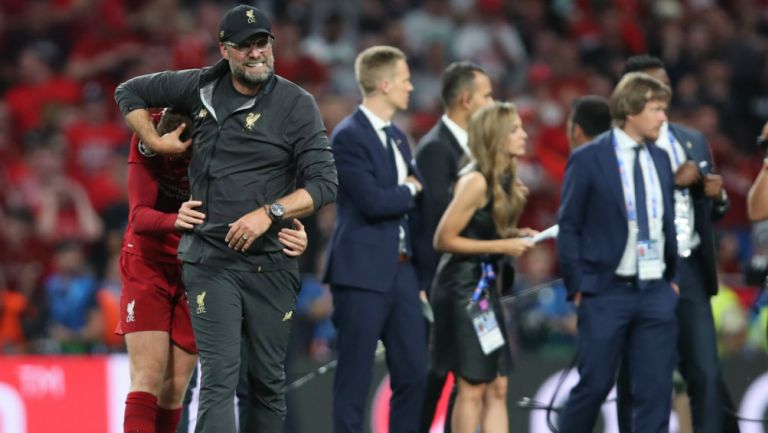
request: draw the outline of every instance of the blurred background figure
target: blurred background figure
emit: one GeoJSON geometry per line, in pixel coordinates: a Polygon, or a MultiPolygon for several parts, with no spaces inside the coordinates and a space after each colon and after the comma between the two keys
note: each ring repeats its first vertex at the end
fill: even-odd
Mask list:
{"type": "Polygon", "coordinates": [[[101,341],[103,318],[97,302],[97,280],[87,265],[83,245],[75,240],[66,240],[58,243],[54,251],[52,272],[46,281],[44,287],[47,298],[48,330],[51,339],[48,343],[54,353],[80,354],[88,352],[101,341]]]}

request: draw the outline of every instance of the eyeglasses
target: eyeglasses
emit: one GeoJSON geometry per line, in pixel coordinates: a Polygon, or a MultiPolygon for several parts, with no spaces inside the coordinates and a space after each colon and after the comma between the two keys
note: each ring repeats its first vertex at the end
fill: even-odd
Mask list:
{"type": "Polygon", "coordinates": [[[223,44],[232,48],[244,55],[250,52],[255,48],[257,51],[262,52],[266,51],[272,44],[272,38],[268,36],[267,37],[246,41],[237,44],[230,42],[223,42],[223,44]]]}

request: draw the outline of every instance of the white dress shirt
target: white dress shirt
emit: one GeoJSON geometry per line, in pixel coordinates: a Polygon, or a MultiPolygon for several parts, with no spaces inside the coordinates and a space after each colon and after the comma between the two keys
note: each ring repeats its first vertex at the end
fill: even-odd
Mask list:
{"type": "MultiPolygon", "coordinates": [[[[394,151],[398,184],[407,186],[414,197],[417,193],[415,185],[404,182],[408,175],[408,168],[405,160],[399,148],[398,143],[392,143],[392,147],[394,151]]],[[[373,127],[386,151],[388,151],[389,147],[387,143],[386,133],[383,128],[391,126],[391,122],[383,120],[363,105],[359,105],[359,107],[365,116],[366,116],[373,127]]]]}
{"type": "MultiPolygon", "coordinates": [[[[647,210],[650,239],[657,242],[661,259],[662,273],[666,266],[664,260],[664,245],[665,239],[663,229],[663,220],[664,210],[663,196],[657,171],[647,147],[643,148],[639,153],[646,194],[646,204],[637,204],[634,195],[634,180],[633,169],[635,161],[635,147],[639,144],[619,128],[613,128],[613,135],[618,145],[618,154],[621,159],[625,169],[625,178],[628,184],[627,191],[622,187],[623,193],[632,195],[630,197],[635,206],[645,205],[647,210]],[[656,202],[655,213],[653,204],[654,198],[656,202]]],[[[637,261],[637,237],[638,233],[637,222],[631,222],[627,217],[628,231],[627,243],[620,262],[616,270],[616,274],[622,276],[634,276],[638,274],[637,261]]],[[[626,197],[623,205],[626,206],[626,197]]]]}

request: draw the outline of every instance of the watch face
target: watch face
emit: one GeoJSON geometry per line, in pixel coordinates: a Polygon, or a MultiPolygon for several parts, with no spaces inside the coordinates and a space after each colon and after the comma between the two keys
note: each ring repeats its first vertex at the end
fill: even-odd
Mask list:
{"type": "Polygon", "coordinates": [[[272,203],[270,207],[270,212],[276,217],[282,217],[284,213],[284,208],[282,204],[278,203],[272,203]]]}

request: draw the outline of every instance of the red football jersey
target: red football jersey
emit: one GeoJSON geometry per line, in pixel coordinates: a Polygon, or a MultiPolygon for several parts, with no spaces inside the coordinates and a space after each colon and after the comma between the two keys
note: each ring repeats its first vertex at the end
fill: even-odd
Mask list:
{"type": "Polygon", "coordinates": [[[166,156],[155,154],[134,135],[131,140],[128,164],[128,192],[130,211],[122,249],[124,253],[140,255],[149,259],[167,262],[177,262],[176,253],[180,235],[173,227],[179,207],[185,201],[189,199],[188,156],[166,156]]]}

